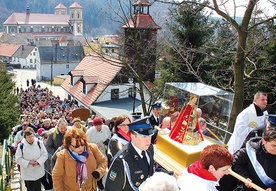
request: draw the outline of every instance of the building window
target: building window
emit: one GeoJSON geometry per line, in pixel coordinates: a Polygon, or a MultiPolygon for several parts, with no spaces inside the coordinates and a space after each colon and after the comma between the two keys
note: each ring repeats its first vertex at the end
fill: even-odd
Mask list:
{"type": "Polygon", "coordinates": [[[108,53],[108,49],[105,49],[105,53],[107,54],[108,53]]]}
{"type": "Polygon", "coordinates": [[[36,54],[36,52],[33,52],[33,56],[37,55],[36,54]]]}
{"type": "Polygon", "coordinates": [[[114,100],[119,99],[119,89],[112,89],[111,92],[111,100],[114,100]]]}
{"type": "Polygon", "coordinates": [[[33,63],[33,59],[30,59],[30,63],[33,63]]]}
{"type": "Polygon", "coordinates": [[[72,75],[70,79],[70,83],[73,87],[73,76],[72,75]]]}
{"type": "Polygon", "coordinates": [[[69,64],[66,64],[66,68],[69,68],[69,64]]]}
{"type": "Polygon", "coordinates": [[[112,51],[113,54],[115,52],[113,48],[112,51]]]}
{"type": "Polygon", "coordinates": [[[83,83],[83,93],[86,94],[86,83],[83,83]]]}

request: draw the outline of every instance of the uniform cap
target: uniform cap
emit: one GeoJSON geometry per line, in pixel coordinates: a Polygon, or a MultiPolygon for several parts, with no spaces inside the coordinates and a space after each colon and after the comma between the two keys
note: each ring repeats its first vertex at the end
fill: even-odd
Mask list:
{"type": "Polygon", "coordinates": [[[268,117],[268,122],[270,123],[270,127],[276,127],[276,114],[269,114],[268,117]]]}
{"type": "Polygon", "coordinates": [[[153,129],[148,117],[141,119],[139,119],[129,124],[128,125],[130,131],[133,131],[141,135],[147,136],[151,136],[155,133],[155,129],[153,129]]]}
{"type": "Polygon", "coordinates": [[[151,105],[152,106],[152,108],[161,109],[162,107],[162,103],[158,101],[151,105]]]}

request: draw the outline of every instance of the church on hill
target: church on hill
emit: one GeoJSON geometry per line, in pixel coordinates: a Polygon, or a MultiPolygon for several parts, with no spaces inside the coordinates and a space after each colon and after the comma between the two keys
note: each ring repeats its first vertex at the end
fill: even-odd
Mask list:
{"type": "Polygon", "coordinates": [[[28,5],[25,13],[12,13],[8,18],[3,24],[3,32],[7,34],[15,35],[21,33],[30,33],[38,39],[44,40],[46,39],[50,39],[54,40],[60,37],[69,36],[83,36],[83,28],[82,7],[75,1],[68,9],[61,3],[55,7],[55,14],[46,14],[32,13],[28,5]]]}

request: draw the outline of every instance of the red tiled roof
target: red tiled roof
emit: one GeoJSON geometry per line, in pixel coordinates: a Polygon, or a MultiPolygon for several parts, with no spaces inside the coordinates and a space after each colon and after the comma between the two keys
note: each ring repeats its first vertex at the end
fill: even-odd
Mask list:
{"type": "Polygon", "coordinates": [[[32,33],[31,33],[33,37],[48,37],[46,36],[52,37],[56,36],[59,37],[63,37],[72,36],[74,35],[68,32],[34,32],[32,33]]]}
{"type": "Polygon", "coordinates": [[[59,40],[59,42],[67,42],[67,39],[65,37],[61,37],[59,40]]]}
{"type": "Polygon", "coordinates": [[[0,55],[3,56],[11,57],[17,50],[20,46],[21,45],[15,44],[0,44],[0,55]]]}
{"type": "Polygon", "coordinates": [[[97,76],[83,76],[83,81],[85,81],[85,83],[90,84],[97,84],[99,81],[99,77],[97,76]]]}
{"type": "Polygon", "coordinates": [[[13,24],[17,25],[17,24],[21,25],[25,24],[28,25],[37,25],[37,24],[41,25],[45,24],[58,25],[68,25],[69,17],[71,16],[67,15],[49,14],[42,14],[32,13],[28,14],[24,13],[14,13],[2,24],[5,25],[9,25],[13,24]]]}
{"type": "Polygon", "coordinates": [[[87,95],[85,95],[82,93],[82,82],[78,81],[73,87],[70,84],[70,76],[68,76],[62,84],[61,87],[73,97],[78,100],[86,106],[88,107],[100,96],[103,91],[109,84],[114,78],[121,69],[122,67],[119,63],[120,61],[113,59],[110,61],[106,61],[101,58],[95,54],[87,56],[76,66],[75,70],[71,71],[71,72],[75,71],[80,70],[84,71],[83,76],[85,76],[85,80],[88,76],[93,77],[97,76],[98,78],[98,83],[89,91],[87,95]]]}
{"type": "Polygon", "coordinates": [[[135,26],[133,21],[136,19],[136,26],[137,28],[146,29],[161,29],[161,27],[155,23],[152,17],[148,14],[133,14],[126,24],[125,24],[121,27],[126,28],[134,28],[135,26]]]}
{"type": "Polygon", "coordinates": [[[70,7],[71,8],[75,8],[73,7],[79,8],[83,8],[76,2],[74,2],[70,7]]]}
{"type": "Polygon", "coordinates": [[[84,75],[84,70],[71,70],[70,72],[73,77],[80,77],[84,75]]]}

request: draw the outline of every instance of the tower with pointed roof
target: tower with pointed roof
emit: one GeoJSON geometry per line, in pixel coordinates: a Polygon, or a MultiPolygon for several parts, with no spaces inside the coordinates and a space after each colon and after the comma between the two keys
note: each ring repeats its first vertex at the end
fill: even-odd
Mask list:
{"type": "Polygon", "coordinates": [[[152,5],[146,0],[137,0],[132,4],[134,12],[126,23],[122,27],[124,28],[125,34],[124,50],[125,56],[137,74],[144,74],[143,79],[145,81],[149,81],[153,82],[155,77],[156,57],[157,35],[157,30],[162,28],[158,25],[157,25],[149,13],[149,7],[152,5]]]}
{"type": "Polygon", "coordinates": [[[69,22],[71,26],[72,32],[75,36],[82,35],[83,35],[83,24],[82,11],[82,7],[76,2],[74,2],[69,8],[69,13],[70,15],[69,22]]]}
{"type": "Polygon", "coordinates": [[[55,7],[55,14],[62,15],[67,15],[67,8],[61,3],[59,4],[55,7]]]}

